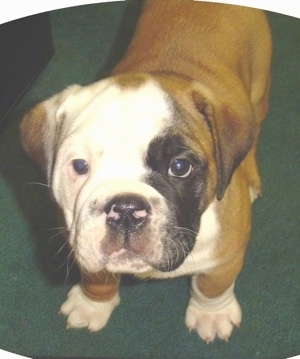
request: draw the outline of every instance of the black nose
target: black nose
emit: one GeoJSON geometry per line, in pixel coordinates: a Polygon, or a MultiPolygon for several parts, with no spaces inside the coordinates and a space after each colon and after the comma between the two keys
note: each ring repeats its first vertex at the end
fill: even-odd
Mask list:
{"type": "Polygon", "coordinates": [[[140,196],[130,194],[113,197],[105,206],[104,210],[107,215],[107,224],[111,227],[125,234],[129,234],[135,232],[144,225],[147,221],[149,217],[150,210],[150,206],[146,199],[140,196]]]}

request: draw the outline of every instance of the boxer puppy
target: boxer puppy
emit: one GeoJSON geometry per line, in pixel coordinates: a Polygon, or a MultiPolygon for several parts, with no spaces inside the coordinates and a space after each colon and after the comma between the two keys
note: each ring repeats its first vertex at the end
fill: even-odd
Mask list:
{"type": "Polygon", "coordinates": [[[21,136],[26,151],[45,173],[55,201],[64,218],[69,244],[82,273],[82,282],[71,289],[60,311],[67,317],[67,328],[88,327],[90,331],[97,331],[105,326],[113,310],[119,303],[118,287],[121,273],[128,273],[143,278],[171,278],[179,276],[191,276],[191,297],[187,308],[185,321],[189,330],[194,330],[209,344],[216,336],[227,341],[234,327],[240,325],[242,313],[234,293],[234,283],[242,267],[250,232],[251,216],[251,202],[261,194],[261,183],[255,159],[255,153],[261,125],[268,109],[269,73],[271,46],[269,26],[263,11],[244,7],[187,0],[152,0],[145,2],[134,36],[124,57],[115,68],[111,77],[84,87],[73,85],[38,105],[25,116],[21,124],[21,136]]]}

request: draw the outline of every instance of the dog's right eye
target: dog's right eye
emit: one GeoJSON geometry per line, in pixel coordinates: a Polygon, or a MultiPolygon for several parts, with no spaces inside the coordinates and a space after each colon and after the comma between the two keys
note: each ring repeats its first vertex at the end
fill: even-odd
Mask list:
{"type": "Polygon", "coordinates": [[[88,173],[89,169],[89,165],[87,161],[83,159],[74,159],[72,162],[73,168],[75,172],[79,175],[83,175],[88,173]]]}
{"type": "Polygon", "coordinates": [[[189,177],[193,170],[193,166],[191,162],[183,158],[175,158],[171,163],[169,168],[168,173],[171,177],[180,178],[185,178],[189,177]]]}

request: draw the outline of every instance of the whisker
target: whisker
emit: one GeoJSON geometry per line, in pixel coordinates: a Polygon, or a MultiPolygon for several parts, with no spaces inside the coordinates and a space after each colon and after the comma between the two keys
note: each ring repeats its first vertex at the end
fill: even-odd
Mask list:
{"type": "Polygon", "coordinates": [[[50,185],[45,183],[37,182],[29,182],[22,185],[22,187],[24,187],[28,185],[38,185],[44,187],[50,188],[50,185]]]}
{"type": "Polygon", "coordinates": [[[68,255],[64,260],[54,271],[55,272],[56,272],[63,268],[68,260],[68,258],[70,254],[68,254],[68,255]]]}
{"type": "Polygon", "coordinates": [[[119,275],[116,273],[111,273],[114,279],[117,281],[120,279],[120,275],[119,275]]]}
{"type": "Polygon", "coordinates": [[[66,283],[70,275],[72,267],[73,267],[76,262],[75,256],[73,254],[73,248],[68,255],[66,261],[67,259],[67,267],[65,281],[66,283]],[[71,265],[70,264],[70,259],[73,258],[71,265]]]}
{"type": "Polygon", "coordinates": [[[68,229],[64,226],[60,227],[54,227],[46,229],[47,231],[58,230],[66,230],[68,229]]]}
{"type": "Polygon", "coordinates": [[[53,258],[53,259],[57,257],[62,251],[62,250],[68,246],[68,244],[66,240],[65,242],[56,253],[53,258]]]}
{"type": "Polygon", "coordinates": [[[178,226],[174,226],[174,228],[180,230],[182,234],[183,233],[188,234],[195,236],[198,234],[198,233],[190,229],[183,227],[178,226]]]}
{"type": "MultiPolygon", "coordinates": [[[[60,239],[62,235],[68,231],[67,228],[63,228],[62,226],[61,230],[56,233],[48,239],[48,244],[55,239],[60,239]]],[[[66,242],[67,244],[67,241],[66,242]]]]}

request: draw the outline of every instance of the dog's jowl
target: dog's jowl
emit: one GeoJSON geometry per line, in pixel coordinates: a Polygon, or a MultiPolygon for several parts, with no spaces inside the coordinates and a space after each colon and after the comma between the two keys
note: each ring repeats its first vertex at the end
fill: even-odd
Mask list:
{"type": "Polygon", "coordinates": [[[145,2],[134,36],[125,55],[108,78],[84,87],[73,85],[33,108],[24,118],[21,124],[21,136],[25,150],[46,175],[54,200],[63,216],[68,235],[67,239],[82,274],[82,282],[72,288],[61,308],[69,328],[87,327],[94,332],[105,326],[113,310],[120,302],[118,288],[122,272],[145,278],[173,278],[179,276],[191,276],[191,297],[187,308],[185,321],[189,330],[194,329],[204,341],[211,342],[216,336],[227,341],[234,326],[239,326],[242,317],[241,310],[234,293],[235,280],[242,267],[250,232],[251,206],[254,199],[261,195],[261,184],[255,158],[256,148],[261,125],[268,109],[269,71],[271,52],[270,30],[265,15],[262,11],[245,7],[186,0],[151,0],[145,2]]]}

